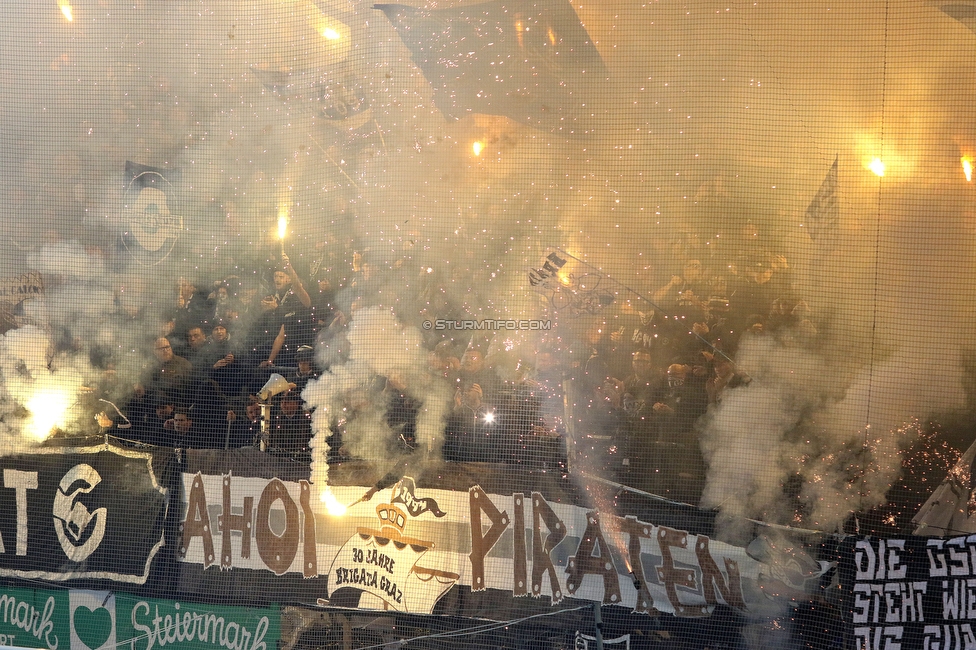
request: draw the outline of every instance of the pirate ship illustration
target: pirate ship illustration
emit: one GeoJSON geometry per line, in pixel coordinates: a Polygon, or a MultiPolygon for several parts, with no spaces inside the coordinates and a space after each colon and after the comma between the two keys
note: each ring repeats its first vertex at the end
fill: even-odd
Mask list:
{"type": "Polygon", "coordinates": [[[415,485],[412,478],[405,477],[393,486],[390,500],[376,506],[376,515],[380,523],[379,530],[357,526],[357,533],[349,538],[336,555],[329,572],[329,598],[339,589],[352,588],[380,599],[389,608],[403,612],[431,614],[437,601],[460,579],[458,573],[420,565],[421,558],[434,546],[433,542],[405,535],[405,530],[411,520],[427,513],[439,518],[446,515],[433,498],[419,498],[415,496],[415,485]]]}

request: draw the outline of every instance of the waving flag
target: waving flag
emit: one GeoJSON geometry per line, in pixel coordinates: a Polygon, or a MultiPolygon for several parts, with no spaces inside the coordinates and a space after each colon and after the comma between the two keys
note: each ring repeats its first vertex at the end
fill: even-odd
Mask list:
{"type": "Polygon", "coordinates": [[[434,516],[439,518],[445,516],[445,512],[441,511],[436,501],[432,498],[419,498],[415,496],[415,484],[413,478],[405,477],[393,488],[393,496],[390,503],[400,503],[406,506],[408,511],[411,516],[415,517],[426,512],[431,512],[434,516]]]}
{"type": "Polygon", "coordinates": [[[825,247],[830,247],[835,239],[839,229],[839,206],[837,198],[838,172],[838,160],[836,157],[820,188],[808,207],[806,213],[806,218],[810,236],[815,241],[825,247]]]}
{"type": "Polygon", "coordinates": [[[527,269],[527,280],[531,289],[543,295],[549,307],[555,314],[575,317],[586,314],[596,314],[614,302],[621,289],[629,291],[600,270],[567,253],[561,249],[550,249],[538,268],[527,269]]]}
{"type": "Polygon", "coordinates": [[[944,13],[960,22],[976,34],[976,6],[972,1],[958,0],[947,2],[935,2],[944,13]]]}
{"type": "Polygon", "coordinates": [[[458,119],[469,113],[502,115],[532,126],[568,134],[582,134],[592,130],[596,117],[592,102],[601,93],[608,74],[601,57],[572,7],[566,0],[537,0],[533,2],[511,2],[499,0],[466,7],[436,10],[424,10],[396,4],[379,4],[374,6],[385,13],[433,89],[435,104],[448,119],[458,119]]]}
{"type": "Polygon", "coordinates": [[[251,71],[265,88],[287,105],[296,107],[299,112],[310,114],[339,130],[346,131],[356,130],[374,119],[369,97],[364,87],[364,79],[347,66],[340,66],[335,70],[313,71],[302,70],[292,71],[268,70],[252,66],[251,71]]]}

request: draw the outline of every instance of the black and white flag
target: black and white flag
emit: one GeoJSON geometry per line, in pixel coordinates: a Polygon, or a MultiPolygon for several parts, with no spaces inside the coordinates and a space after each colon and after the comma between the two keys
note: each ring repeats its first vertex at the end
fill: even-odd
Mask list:
{"type": "Polygon", "coordinates": [[[127,161],[125,167],[122,212],[123,225],[120,240],[123,247],[140,264],[151,266],[158,264],[167,258],[173,250],[183,230],[182,208],[179,193],[180,173],[175,170],[164,170],[127,161]]]}

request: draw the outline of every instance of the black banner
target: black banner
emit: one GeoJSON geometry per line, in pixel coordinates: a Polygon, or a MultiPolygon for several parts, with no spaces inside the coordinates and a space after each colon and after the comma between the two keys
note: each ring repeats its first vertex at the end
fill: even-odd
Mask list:
{"type": "Polygon", "coordinates": [[[39,449],[33,454],[0,458],[0,512],[6,513],[0,520],[0,577],[61,581],[81,579],[109,581],[141,585],[147,582],[154,561],[164,545],[164,529],[169,500],[165,471],[173,452],[159,450],[152,453],[100,446],[84,448],[57,448],[39,449]]]}
{"type": "Polygon", "coordinates": [[[892,650],[916,648],[928,650],[961,650],[976,646],[976,535],[952,538],[907,537],[898,539],[854,538],[845,541],[841,549],[840,578],[849,602],[844,606],[855,648],[886,648],[892,650]]]}
{"type": "MultiPolygon", "coordinates": [[[[255,450],[147,451],[102,446],[41,448],[31,454],[0,458],[0,551],[0,583],[23,580],[68,583],[74,589],[103,589],[112,582],[153,597],[230,606],[287,604],[312,626],[325,610],[384,612],[393,621],[429,616],[506,620],[542,615],[532,633],[586,648],[592,626],[586,618],[596,602],[602,604],[605,635],[620,642],[666,627],[670,636],[716,646],[734,631],[723,625],[702,626],[702,621],[791,619],[794,631],[843,627],[839,616],[823,608],[821,588],[834,564],[816,557],[816,547],[802,548],[764,532],[745,548],[714,538],[711,516],[686,507],[671,511],[660,502],[603,493],[597,481],[584,496],[564,476],[513,472],[485,464],[449,463],[388,480],[374,467],[352,462],[333,468],[328,486],[312,483],[307,464],[255,450]],[[334,513],[324,504],[326,495],[345,507],[334,513]],[[800,612],[817,612],[802,630],[800,612]]],[[[976,614],[976,581],[965,576],[976,564],[976,551],[959,540],[852,541],[844,553],[849,599],[845,609],[856,618],[847,639],[860,634],[864,647],[926,647],[898,642],[930,640],[932,649],[963,647],[971,632],[965,620],[976,614]]]]}

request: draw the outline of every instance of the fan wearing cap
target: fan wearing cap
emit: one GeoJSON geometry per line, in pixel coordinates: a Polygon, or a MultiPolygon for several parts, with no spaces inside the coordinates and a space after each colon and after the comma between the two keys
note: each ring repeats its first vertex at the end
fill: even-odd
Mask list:
{"type": "Polygon", "coordinates": [[[293,383],[296,387],[295,391],[300,394],[310,380],[318,378],[320,373],[314,364],[314,360],[315,352],[313,347],[309,345],[303,345],[296,350],[295,359],[297,366],[297,371],[287,374],[287,379],[289,383],[293,383]]]}

